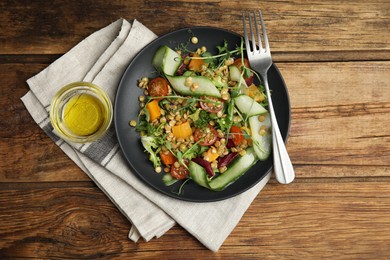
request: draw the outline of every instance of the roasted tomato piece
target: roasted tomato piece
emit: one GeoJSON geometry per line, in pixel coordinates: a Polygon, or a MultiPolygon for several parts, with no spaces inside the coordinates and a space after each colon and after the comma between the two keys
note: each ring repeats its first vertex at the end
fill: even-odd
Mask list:
{"type": "Polygon", "coordinates": [[[194,133],[194,139],[197,143],[199,140],[199,144],[202,146],[209,146],[213,145],[216,141],[218,137],[218,135],[217,131],[213,126],[209,125],[203,128],[197,128],[194,133]]]}
{"type": "Polygon", "coordinates": [[[244,60],[243,62],[241,58],[238,58],[234,60],[233,65],[235,66],[241,71],[242,66],[245,66],[246,68],[250,68],[250,65],[248,59],[244,58],[244,60]]]}
{"type": "MultiPolygon", "coordinates": [[[[188,169],[183,165],[178,163],[179,162],[175,162],[171,167],[171,169],[170,173],[173,178],[180,180],[184,179],[188,177],[190,173],[188,169]]],[[[188,162],[190,161],[186,160],[183,162],[187,165],[190,163],[188,162]]]]}
{"type": "Polygon", "coordinates": [[[168,85],[167,80],[161,77],[157,77],[149,81],[148,86],[148,90],[149,96],[156,97],[160,96],[164,96],[168,95],[168,85]]]}
{"type": "Polygon", "coordinates": [[[233,125],[230,131],[231,135],[230,135],[233,141],[235,146],[236,146],[240,145],[243,141],[244,139],[244,135],[240,127],[233,125]]]}
{"type": "Polygon", "coordinates": [[[206,101],[200,101],[200,105],[202,109],[208,112],[213,113],[217,113],[220,111],[224,108],[224,104],[223,100],[218,98],[212,97],[202,97],[200,98],[206,101]]]}

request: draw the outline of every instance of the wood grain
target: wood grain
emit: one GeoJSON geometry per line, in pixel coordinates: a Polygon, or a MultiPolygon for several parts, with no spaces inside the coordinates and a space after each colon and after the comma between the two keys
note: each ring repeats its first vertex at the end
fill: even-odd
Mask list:
{"type": "Polygon", "coordinates": [[[390,20],[390,3],[385,0],[362,0],[351,2],[341,2],[316,0],[308,2],[302,1],[264,1],[260,3],[254,0],[246,1],[214,1],[206,0],[193,2],[188,0],[148,1],[140,1],[136,0],[124,1],[117,0],[108,2],[101,0],[89,1],[68,1],[60,4],[44,1],[32,1],[27,7],[23,1],[1,1],[0,10],[4,10],[0,20],[1,31],[5,31],[0,40],[0,54],[56,54],[65,52],[92,32],[103,27],[121,17],[131,20],[137,19],[157,34],[161,35],[180,28],[194,26],[214,26],[228,29],[242,34],[241,11],[248,9],[259,8],[263,10],[271,45],[273,51],[293,53],[300,52],[314,52],[316,56],[321,56],[323,51],[338,51],[340,56],[350,57],[351,50],[356,52],[355,56],[359,56],[358,51],[385,51],[379,53],[371,52],[370,56],[382,60],[384,53],[389,60],[390,54],[390,36],[388,32],[390,20]],[[156,15],[154,10],[159,10],[156,15]]]}
{"type": "Polygon", "coordinates": [[[278,64],[289,90],[292,110],[292,121],[288,147],[295,147],[290,150],[293,162],[300,164],[317,164],[383,166],[389,166],[390,160],[390,132],[386,123],[389,117],[390,109],[390,62],[331,63],[298,63],[278,64]]]}
{"type": "Polygon", "coordinates": [[[146,243],[142,241],[136,244],[128,241],[127,236],[130,224],[97,188],[61,188],[0,191],[0,232],[2,238],[0,242],[0,258],[11,258],[33,256],[39,258],[90,258],[107,257],[111,258],[132,257],[143,259],[157,258],[170,259],[195,259],[188,252],[196,252],[196,258],[203,257],[210,259],[256,258],[269,259],[281,258],[294,259],[320,255],[324,258],[355,259],[390,257],[390,253],[387,249],[387,244],[390,238],[390,223],[388,216],[390,205],[390,189],[387,183],[368,182],[362,183],[355,182],[326,184],[322,183],[300,183],[299,181],[287,186],[272,184],[267,186],[256,199],[218,253],[213,253],[204,249],[198,242],[179,227],[175,227],[162,237],[146,243]],[[23,207],[23,215],[19,212],[23,207]]]}
{"type": "Polygon", "coordinates": [[[70,160],[65,155],[36,124],[31,117],[20,99],[28,91],[28,87],[25,81],[40,70],[47,66],[47,64],[0,64],[0,103],[3,108],[0,113],[3,122],[0,126],[0,155],[2,159],[0,163],[0,182],[53,181],[72,181],[89,180],[74,163],[70,160]]]}

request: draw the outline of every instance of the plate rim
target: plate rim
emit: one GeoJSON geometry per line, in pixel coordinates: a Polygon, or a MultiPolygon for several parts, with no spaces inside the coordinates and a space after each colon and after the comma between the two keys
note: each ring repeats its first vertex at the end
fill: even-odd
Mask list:
{"type": "MultiPolygon", "coordinates": [[[[136,175],[143,183],[161,194],[181,201],[198,202],[202,203],[207,202],[213,202],[225,200],[239,195],[247,191],[252,188],[267,176],[273,170],[273,161],[270,168],[260,177],[249,185],[237,192],[217,198],[205,199],[198,199],[183,197],[174,193],[162,190],[157,187],[149,180],[136,170],[127,154],[124,152],[122,140],[120,138],[118,127],[118,103],[120,90],[124,87],[124,82],[127,74],[131,67],[148,48],[158,42],[170,36],[184,32],[190,32],[190,30],[214,30],[230,34],[236,37],[243,37],[237,33],[227,29],[210,26],[191,26],[171,31],[156,38],[146,45],[134,56],[125,69],[119,82],[114,102],[114,122],[115,130],[120,150],[125,158],[128,167],[130,167],[132,174],[136,175]]],[[[281,80],[286,96],[285,96],[287,104],[285,104],[288,108],[288,120],[285,137],[282,133],[283,141],[287,142],[290,130],[291,122],[291,107],[290,98],[286,83],[279,69],[275,63],[272,63],[271,68],[273,68],[278,76],[279,80],[281,80]]]]}

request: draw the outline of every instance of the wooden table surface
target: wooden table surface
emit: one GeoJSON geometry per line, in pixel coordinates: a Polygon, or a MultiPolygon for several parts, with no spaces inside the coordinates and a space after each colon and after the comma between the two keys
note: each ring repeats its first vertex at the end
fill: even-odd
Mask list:
{"type": "Polygon", "coordinates": [[[386,0],[333,1],[329,0],[301,1],[222,1],[156,0],[102,1],[15,1],[1,0],[0,5],[0,102],[1,106],[0,147],[0,259],[31,258],[47,259],[66,258],[99,258],[230,259],[390,259],[390,32],[390,2],[386,0]],[[159,35],[184,27],[209,25],[228,29],[242,34],[241,10],[262,8],[274,59],[284,78],[290,94],[292,113],[291,129],[287,147],[296,171],[296,179],[291,185],[280,185],[273,178],[253,203],[217,253],[208,250],[178,225],[169,230],[163,237],[147,242],[132,243],[127,237],[131,224],[98,188],[46,135],[35,123],[19,99],[29,90],[25,80],[39,72],[88,35],[121,17],[138,20],[159,35]]]}

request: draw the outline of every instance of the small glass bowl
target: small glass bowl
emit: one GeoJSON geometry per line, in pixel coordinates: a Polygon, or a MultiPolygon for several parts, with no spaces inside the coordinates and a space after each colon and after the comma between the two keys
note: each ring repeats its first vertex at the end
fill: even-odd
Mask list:
{"type": "Polygon", "coordinates": [[[75,82],[65,86],[56,93],[51,104],[50,113],[50,120],[56,134],[64,140],[77,143],[87,143],[95,141],[104,135],[110,127],[113,116],[113,110],[111,101],[104,91],[103,91],[97,86],[88,82],[75,82]],[[96,131],[84,135],[84,134],[77,133],[68,127],[65,119],[66,113],[70,113],[72,106],[67,108],[68,102],[70,102],[73,98],[82,96],[83,95],[88,95],[92,96],[93,104],[97,104],[101,112],[102,121],[97,127],[96,131]]]}

